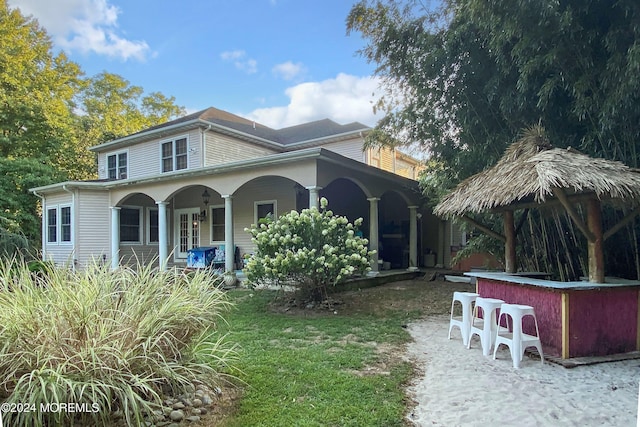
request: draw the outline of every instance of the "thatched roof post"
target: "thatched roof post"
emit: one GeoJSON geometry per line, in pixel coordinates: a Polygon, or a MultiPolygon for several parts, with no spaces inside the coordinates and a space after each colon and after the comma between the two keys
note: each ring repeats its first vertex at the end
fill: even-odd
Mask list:
{"type": "Polygon", "coordinates": [[[590,238],[587,243],[588,247],[589,275],[589,281],[595,283],[605,283],[604,265],[603,244],[603,237],[601,213],[601,205],[598,199],[593,198],[587,201],[587,224],[590,232],[594,237],[593,242],[590,238]]]}
{"type": "Polygon", "coordinates": [[[514,273],[517,271],[516,260],[516,235],[514,219],[514,212],[511,210],[505,210],[503,216],[505,243],[505,273],[514,273]]]}

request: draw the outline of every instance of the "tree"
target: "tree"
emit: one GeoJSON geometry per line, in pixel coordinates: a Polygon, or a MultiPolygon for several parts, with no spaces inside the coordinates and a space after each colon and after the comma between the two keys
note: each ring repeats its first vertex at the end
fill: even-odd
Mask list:
{"type": "Polygon", "coordinates": [[[295,287],[300,291],[304,300],[319,301],[326,297],[328,288],[334,286],[355,275],[366,273],[370,268],[370,253],[367,248],[368,241],[357,234],[357,228],[362,222],[361,218],[350,224],[346,217],[332,215],[332,211],[326,209],[328,203],[326,199],[321,198],[321,211],[314,207],[301,212],[293,211],[278,218],[274,221],[267,221],[247,229],[256,245],[256,254],[251,257],[245,269],[249,282],[255,284],[264,283],[295,287]]]}
{"type": "Polygon", "coordinates": [[[53,56],[51,52],[51,41],[35,20],[25,18],[16,10],[9,10],[5,0],[0,0],[0,188],[0,209],[3,220],[2,228],[12,233],[22,233],[33,242],[37,242],[41,229],[38,218],[38,198],[27,191],[29,187],[49,184],[67,177],[60,165],[61,156],[57,155],[66,144],[74,139],[72,114],[73,96],[80,83],[80,70],[76,64],[68,61],[64,54],[53,56]]]}
{"type": "Polygon", "coordinates": [[[0,228],[14,234],[24,234],[34,245],[39,243],[37,238],[41,232],[40,214],[37,197],[29,192],[29,188],[41,185],[45,183],[58,181],[64,177],[63,173],[39,159],[29,158],[8,159],[0,157],[0,207],[2,207],[0,228]]]}
{"type": "Polygon", "coordinates": [[[387,113],[377,127],[379,131],[402,142],[421,141],[433,156],[449,168],[456,168],[458,178],[464,178],[494,162],[525,126],[541,121],[556,145],[578,147],[588,153],[611,159],[627,161],[632,167],[640,164],[637,148],[640,129],[634,125],[640,117],[640,25],[640,5],[635,1],[572,0],[560,2],[548,0],[444,0],[440,9],[431,12],[419,1],[363,0],[354,5],[347,20],[348,31],[359,31],[369,43],[361,52],[368,60],[377,64],[376,73],[385,79],[387,94],[379,105],[387,113]]]}
{"type": "Polygon", "coordinates": [[[68,61],[63,53],[54,57],[51,53],[51,42],[45,31],[41,29],[36,21],[24,18],[17,10],[8,10],[5,0],[0,0],[0,154],[1,158],[36,157],[44,159],[52,157],[52,153],[57,151],[62,143],[71,133],[71,117],[70,110],[74,93],[80,82],[80,70],[76,64],[68,61]]]}
{"type": "Polygon", "coordinates": [[[184,108],[175,105],[175,99],[155,92],[145,96],[142,88],[131,85],[121,77],[107,72],[85,80],[80,67],[67,59],[64,53],[52,55],[52,43],[45,30],[33,18],[26,18],[16,9],[9,9],[5,0],[0,0],[0,187],[2,191],[0,195],[0,228],[16,233],[21,231],[33,244],[40,241],[40,216],[37,197],[29,193],[27,189],[69,179],[76,180],[96,178],[95,156],[88,148],[111,139],[127,135],[185,114],[184,108]]]}
{"type": "Polygon", "coordinates": [[[79,96],[79,102],[82,113],[80,117],[87,139],[94,145],[105,142],[137,132],[151,126],[163,123],[186,113],[185,108],[174,105],[175,97],[168,98],[157,92],[144,96],[143,87],[133,86],[119,75],[104,72],[87,80],[86,86],[79,96]]]}
{"type": "Polygon", "coordinates": [[[71,177],[75,179],[84,179],[95,178],[95,156],[88,149],[93,146],[135,133],[149,127],[163,123],[187,114],[184,107],[176,105],[174,97],[168,97],[156,91],[146,96],[142,87],[131,85],[127,80],[116,74],[104,72],[84,81],[83,88],[77,93],[77,100],[79,112],[76,116],[76,137],[69,153],[73,153],[74,157],[70,158],[71,164],[75,163],[75,167],[71,165],[66,166],[77,172],[71,177]]]}
{"type": "MultiPolygon", "coordinates": [[[[368,143],[402,144],[419,141],[432,156],[422,186],[429,195],[436,195],[465,178],[495,163],[507,146],[517,138],[522,129],[539,122],[544,126],[552,143],[559,147],[571,146],[591,155],[624,162],[636,168],[640,164],[640,76],[640,4],[634,0],[609,1],[603,0],[443,0],[441,8],[430,10],[425,2],[412,0],[362,0],[354,5],[347,19],[347,30],[359,32],[369,43],[360,53],[377,65],[376,73],[385,81],[385,95],[378,105],[385,113],[368,143]]],[[[637,239],[628,240],[620,233],[610,244],[624,247],[637,246],[637,239]]]]}

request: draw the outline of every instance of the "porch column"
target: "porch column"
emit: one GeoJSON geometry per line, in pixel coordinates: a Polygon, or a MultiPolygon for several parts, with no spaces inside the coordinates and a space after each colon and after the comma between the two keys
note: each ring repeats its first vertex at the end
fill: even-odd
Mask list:
{"type": "Polygon", "coordinates": [[[233,231],[233,222],[232,199],[232,195],[221,195],[225,203],[225,271],[234,271],[234,261],[235,249],[233,231]]]}
{"type": "Polygon", "coordinates": [[[166,270],[167,260],[168,262],[168,256],[167,213],[167,202],[163,201],[155,201],[158,206],[158,245],[159,243],[158,255],[159,267],[160,271],[166,270]]]}
{"type": "Polygon", "coordinates": [[[408,206],[409,210],[410,233],[409,238],[409,262],[408,271],[418,271],[417,246],[417,210],[418,206],[408,206]]]}
{"type": "Polygon", "coordinates": [[[379,258],[378,250],[379,250],[378,218],[378,204],[379,198],[371,197],[373,198],[367,198],[370,204],[370,214],[369,223],[370,227],[369,234],[369,249],[376,252],[372,255],[371,266],[371,270],[368,275],[375,276],[379,274],[378,262],[379,258]]]}
{"type": "Polygon", "coordinates": [[[118,268],[119,264],[119,253],[120,237],[119,233],[120,225],[120,207],[111,207],[111,267],[114,271],[118,268]]]}
{"type": "Polygon", "coordinates": [[[309,208],[311,208],[315,207],[318,209],[320,208],[319,203],[319,192],[322,188],[323,187],[315,186],[306,187],[306,188],[309,192],[309,208]]]}

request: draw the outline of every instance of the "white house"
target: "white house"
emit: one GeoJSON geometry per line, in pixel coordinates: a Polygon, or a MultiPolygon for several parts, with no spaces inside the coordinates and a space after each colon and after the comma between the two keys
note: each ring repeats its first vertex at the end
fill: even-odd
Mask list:
{"type": "MultiPolygon", "coordinates": [[[[332,210],[353,220],[363,216],[363,233],[370,241],[371,249],[379,249],[385,267],[414,269],[423,263],[422,252],[438,247],[439,221],[429,213],[421,211],[421,197],[416,179],[420,164],[414,159],[393,150],[363,149],[363,140],[370,128],[359,123],[341,125],[327,119],[276,130],[214,108],[210,108],[91,148],[98,156],[98,181],[69,181],[31,189],[41,199],[43,208],[42,235],[42,258],[61,264],[70,262],[79,267],[95,259],[110,263],[114,268],[135,258],[145,263],[158,258],[161,267],[186,264],[188,250],[202,247],[224,247],[226,271],[238,268],[238,254],[250,253],[255,249],[245,228],[270,213],[275,216],[290,211],[318,205],[319,197],[326,197],[332,210]]],[[[376,259],[372,269],[377,270],[379,264],[376,259]]]]}

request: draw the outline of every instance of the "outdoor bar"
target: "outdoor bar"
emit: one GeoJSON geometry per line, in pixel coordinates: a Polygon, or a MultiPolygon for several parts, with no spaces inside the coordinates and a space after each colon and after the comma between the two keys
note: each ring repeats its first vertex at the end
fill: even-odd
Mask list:
{"type": "MultiPolygon", "coordinates": [[[[640,350],[640,281],[605,277],[603,243],[637,218],[640,213],[640,171],[615,161],[590,157],[571,148],[554,148],[548,140],[542,127],[538,125],[525,130],[521,139],[510,145],[500,160],[493,166],[463,181],[435,207],[434,214],[443,217],[459,217],[477,229],[504,243],[504,273],[481,271],[464,273],[476,279],[476,292],[483,297],[500,299],[510,304],[519,304],[533,307],[538,323],[543,352],[566,359],[580,357],[597,357],[640,350]],[[517,272],[516,251],[516,238],[530,209],[562,209],[585,238],[587,245],[587,269],[588,281],[553,281],[517,272]],[[626,215],[603,231],[601,212],[603,202],[626,211],[626,215]],[[469,215],[486,212],[502,216],[503,230],[495,230],[469,215]],[[518,209],[523,211],[519,224],[515,225],[515,213],[518,209]]],[[[533,329],[533,323],[522,327],[526,333],[533,329]]]]}
{"type": "MultiPolygon", "coordinates": [[[[476,292],[485,297],[497,298],[509,303],[529,305],[535,308],[541,340],[545,354],[563,358],[603,356],[640,350],[640,317],[639,312],[640,282],[622,279],[610,279],[613,283],[592,283],[584,281],[564,282],[545,280],[497,272],[469,272],[464,274],[476,278],[476,292]]],[[[525,323],[524,328],[525,333],[533,333],[533,323],[525,323]]]]}

